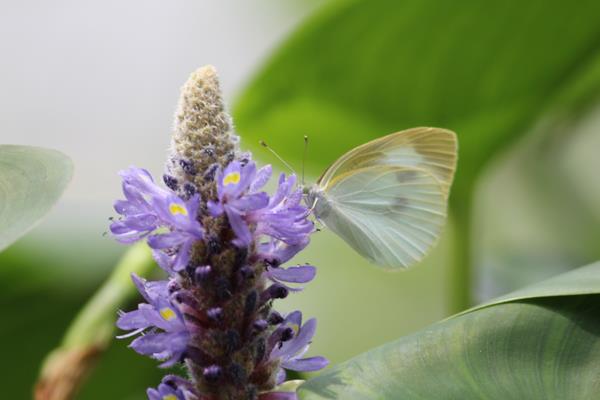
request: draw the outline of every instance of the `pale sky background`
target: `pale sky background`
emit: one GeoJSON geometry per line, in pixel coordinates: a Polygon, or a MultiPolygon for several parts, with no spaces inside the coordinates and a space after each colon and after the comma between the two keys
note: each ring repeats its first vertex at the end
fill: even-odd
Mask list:
{"type": "MultiPolygon", "coordinates": [[[[205,64],[214,64],[219,72],[227,106],[231,106],[236,94],[273,48],[291,32],[305,16],[325,1],[229,0],[222,1],[106,0],[101,2],[68,0],[3,2],[0,17],[0,143],[35,145],[58,149],[70,156],[75,164],[75,176],[59,204],[40,227],[24,240],[51,239],[58,230],[70,236],[76,231],[78,240],[94,239],[105,230],[113,201],[121,195],[117,171],[132,164],[150,169],[155,176],[160,176],[171,131],[173,115],[181,86],[193,70],[205,64]]],[[[114,244],[101,240],[107,247],[116,248],[114,244]]]]}

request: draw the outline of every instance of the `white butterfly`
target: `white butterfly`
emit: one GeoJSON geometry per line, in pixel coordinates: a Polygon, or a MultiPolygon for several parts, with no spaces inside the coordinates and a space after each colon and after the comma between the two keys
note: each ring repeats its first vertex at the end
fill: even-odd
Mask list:
{"type": "Polygon", "coordinates": [[[365,258],[378,265],[389,269],[406,268],[422,260],[439,238],[446,219],[447,199],[455,170],[457,157],[457,139],[455,133],[446,129],[421,127],[394,133],[359,146],[346,153],[326,169],[316,184],[306,191],[306,202],[320,221],[343,239],[365,258]]]}

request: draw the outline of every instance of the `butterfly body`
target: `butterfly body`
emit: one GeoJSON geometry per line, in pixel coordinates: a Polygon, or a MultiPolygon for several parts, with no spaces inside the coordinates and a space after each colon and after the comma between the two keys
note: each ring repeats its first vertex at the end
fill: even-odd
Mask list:
{"type": "Polygon", "coordinates": [[[439,238],[446,218],[447,199],[455,168],[457,144],[454,132],[438,128],[415,128],[389,135],[367,143],[352,150],[342,156],[327,169],[315,185],[305,190],[305,200],[317,219],[343,239],[360,254],[375,264],[388,269],[406,268],[422,260],[439,238]]]}

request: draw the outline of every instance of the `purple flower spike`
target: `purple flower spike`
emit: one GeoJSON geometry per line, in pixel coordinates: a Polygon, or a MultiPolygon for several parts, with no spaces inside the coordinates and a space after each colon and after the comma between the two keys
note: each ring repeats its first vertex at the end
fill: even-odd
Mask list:
{"type": "Polygon", "coordinates": [[[146,390],[149,400],[221,400],[226,399],[299,400],[294,392],[297,382],[277,387],[285,378],[285,368],[311,372],[326,365],[327,361],[322,357],[303,358],[315,332],[315,319],[302,324],[302,315],[299,311],[283,316],[272,308],[276,303],[315,278],[316,268],[310,265],[283,266],[307,246],[314,228],[309,209],[303,205],[303,191],[297,184],[297,176],[281,174],[275,193],[269,194],[264,189],[272,175],[272,166],[257,167],[250,153],[241,151],[239,139],[233,132],[230,117],[224,113],[214,68],[204,67],[195,72],[183,88],[181,100],[178,106],[168,160],[160,182],[154,180],[146,170],[133,167],[120,172],[124,198],[115,202],[113,207],[120,216],[109,226],[113,236],[121,243],[147,241],[157,265],[169,275],[166,280],[148,281],[133,274],[132,279],[143,299],[135,310],[119,313],[117,325],[132,341],[129,346],[139,353],[160,361],[160,366],[184,370],[189,379],[168,375],[156,387],[146,390]]]}

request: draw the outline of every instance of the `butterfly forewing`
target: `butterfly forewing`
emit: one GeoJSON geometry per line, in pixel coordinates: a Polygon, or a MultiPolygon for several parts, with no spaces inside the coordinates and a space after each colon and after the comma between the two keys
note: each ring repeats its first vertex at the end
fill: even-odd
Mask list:
{"type": "Polygon", "coordinates": [[[328,185],[317,194],[321,203],[315,209],[318,218],[353,247],[362,256],[381,266],[388,268],[405,268],[420,261],[439,238],[446,216],[446,195],[438,180],[429,172],[418,168],[377,165],[346,172],[331,179],[328,185]]]}
{"type": "Polygon", "coordinates": [[[329,185],[334,184],[334,180],[351,171],[379,165],[419,168],[433,175],[439,181],[446,198],[453,179],[457,157],[457,141],[455,133],[446,129],[425,127],[420,127],[394,133],[372,141],[355,148],[342,156],[326,170],[318,183],[323,189],[329,185]]]}

